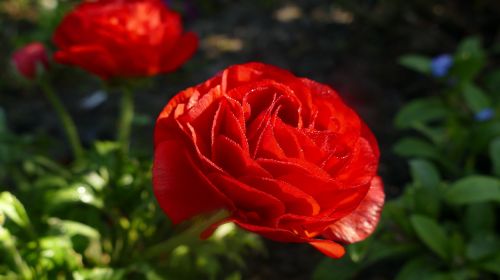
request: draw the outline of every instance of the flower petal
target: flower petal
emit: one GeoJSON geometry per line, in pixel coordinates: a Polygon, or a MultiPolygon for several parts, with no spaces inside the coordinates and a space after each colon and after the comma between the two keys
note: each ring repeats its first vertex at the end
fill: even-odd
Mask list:
{"type": "Polygon", "coordinates": [[[262,224],[271,225],[275,223],[279,217],[285,213],[285,207],[282,201],[267,193],[251,187],[246,184],[227,175],[214,173],[208,175],[212,183],[233,202],[237,209],[235,215],[244,220],[250,222],[257,224],[262,224]]]}
{"type": "Polygon", "coordinates": [[[181,66],[185,61],[192,57],[194,53],[198,47],[198,38],[196,34],[191,32],[189,32],[182,35],[175,46],[171,49],[167,56],[163,57],[161,63],[162,63],[161,67],[163,72],[169,72],[174,70],[181,66]]]}
{"type": "Polygon", "coordinates": [[[309,244],[311,245],[321,252],[327,256],[331,258],[335,258],[337,259],[342,257],[345,253],[345,248],[339,244],[329,240],[313,240],[315,241],[310,241],[309,244]]]}
{"type": "Polygon", "coordinates": [[[106,80],[118,71],[116,63],[112,59],[107,50],[97,45],[88,45],[84,46],[82,45],[69,48],[64,50],[58,51],[54,54],[54,58],[57,62],[66,64],[77,65],[82,68],[101,77],[101,78],[106,80]]]}
{"type": "Polygon", "coordinates": [[[345,249],[341,245],[330,240],[325,240],[312,238],[302,237],[296,234],[291,231],[282,229],[276,229],[253,225],[234,220],[235,223],[242,228],[256,233],[272,240],[283,242],[293,242],[301,243],[303,242],[308,243],[327,256],[333,258],[338,258],[342,257],[345,253],[345,249]]]}
{"type": "Polygon", "coordinates": [[[369,191],[356,210],[349,215],[341,219],[329,227],[322,235],[326,238],[346,243],[351,243],[360,241],[364,239],[374,231],[378,223],[384,201],[385,195],[383,189],[383,184],[380,177],[375,177],[372,181],[369,191]]]}
{"type": "Polygon", "coordinates": [[[170,219],[176,224],[199,214],[205,213],[224,208],[231,208],[232,203],[227,200],[223,194],[219,192],[198,168],[200,164],[196,164],[192,158],[191,154],[185,146],[182,141],[172,140],[168,140],[158,144],[155,149],[155,158],[153,168],[153,185],[155,195],[161,207],[170,219]]]}

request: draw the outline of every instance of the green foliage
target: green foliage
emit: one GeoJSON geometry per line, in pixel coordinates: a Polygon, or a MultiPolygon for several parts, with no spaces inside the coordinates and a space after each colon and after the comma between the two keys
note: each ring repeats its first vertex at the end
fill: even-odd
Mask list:
{"type": "Polygon", "coordinates": [[[453,57],[453,63],[444,76],[433,77],[433,59],[417,55],[402,56],[399,63],[407,68],[436,79],[443,89],[429,97],[423,96],[404,105],[395,118],[395,125],[398,129],[412,132],[411,136],[404,137],[395,144],[393,149],[396,154],[407,159],[411,181],[405,187],[402,195],[396,199],[386,202],[377,232],[367,240],[349,247],[349,255],[336,264],[326,260],[317,267],[315,279],[332,279],[332,275],[341,275],[340,279],[348,279],[368,273],[375,267],[379,268],[389,266],[393,269],[387,273],[390,279],[497,279],[500,275],[500,238],[497,234],[500,202],[500,123],[499,117],[500,101],[498,94],[500,88],[500,70],[488,68],[489,73],[483,73],[487,62],[487,53],[477,38],[467,38],[459,45],[453,57]],[[480,115],[486,108],[494,113],[484,118],[480,115]]]}
{"type": "Polygon", "coordinates": [[[448,202],[455,204],[468,204],[482,202],[495,201],[500,203],[500,181],[498,178],[483,176],[469,176],[459,180],[450,186],[445,195],[448,202]]]}
{"type": "MultiPolygon", "coordinates": [[[[151,163],[149,159],[131,158],[124,163],[119,162],[118,145],[114,142],[96,142],[94,148],[87,152],[85,162],[78,162],[72,166],[65,167],[43,156],[29,156],[20,151],[16,157],[4,158],[4,166],[16,174],[10,182],[15,188],[0,193],[0,278],[4,277],[16,279],[129,279],[219,279],[226,276],[238,279],[240,270],[245,266],[243,256],[251,251],[265,251],[258,236],[240,230],[233,224],[227,224],[220,227],[209,240],[203,241],[199,238],[202,229],[195,221],[183,225],[177,229],[172,228],[153,197],[151,183],[151,163]],[[171,249],[160,246],[168,242],[171,249]],[[201,229],[194,232],[193,228],[201,229]]],[[[12,153],[16,146],[9,146],[12,153]]]]}
{"type": "Polygon", "coordinates": [[[415,71],[416,71],[427,74],[430,73],[431,67],[431,61],[432,60],[427,57],[419,55],[405,55],[400,58],[399,63],[404,66],[415,71]]]}
{"type": "Polygon", "coordinates": [[[435,253],[440,257],[446,261],[449,257],[449,248],[446,233],[442,227],[434,220],[430,218],[423,216],[418,215],[414,215],[410,217],[411,223],[417,235],[421,240],[425,244],[435,253]]]}
{"type": "Polygon", "coordinates": [[[490,143],[489,151],[489,155],[491,159],[492,163],[492,172],[495,176],[500,177],[500,138],[497,138],[490,143]]]}
{"type": "Polygon", "coordinates": [[[461,84],[466,83],[473,81],[484,67],[486,62],[486,54],[482,47],[479,39],[475,37],[470,37],[462,41],[457,48],[454,57],[454,65],[450,72],[452,76],[457,77],[461,84]]]}
{"type": "Polygon", "coordinates": [[[439,173],[435,166],[430,162],[426,160],[420,159],[412,159],[409,163],[412,176],[415,180],[415,184],[416,184],[425,188],[433,190],[437,189],[440,183],[441,178],[439,173]]]}
{"type": "Polygon", "coordinates": [[[483,91],[475,85],[467,83],[463,86],[463,90],[462,91],[465,102],[469,108],[471,110],[475,113],[477,113],[486,108],[490,107],[491,105],[491,101],[483,91]]]}
{"type": "Polygon", "coordinates": [[[394,145],[394,152],[400,156],[405,157],[416,157],[433,159],[437,160],[439,157],[439,150],[434,146],[430,143],[428,141],[417,138],[408,137],[402,139],[394,145]]]}
{"type": "Polygon", "coordinates": [[[405,105],[399,112],[395,119],[396,127],[401,128],[411,128],[418,125],[425,124],[432,121],[441,119],[447,116],[447,108],[439,99],[435,98],[429,98],[427,99],[421,99],[413,101],[405,105]]]}
{"type": "Polygon", "coordinates": [[[7,218],[11,220],[21,228],[27,228],[30,226],[30,222],[23,205],[19,201],[16,197],[11,194],[7,192],[2,192],[0,195],[0,210],[7,218]]]}
{"type": "Polygon", "coordinates": [[[312,280],[321,280],[332,279],[333,275],[337,280],[345,280],[352,279],[359,269],[359,265],[358,265],[349,258],[349,256],[345,256],[339,260],[327,259],[325,258],[317,267],[313,275],[312,280]]]}

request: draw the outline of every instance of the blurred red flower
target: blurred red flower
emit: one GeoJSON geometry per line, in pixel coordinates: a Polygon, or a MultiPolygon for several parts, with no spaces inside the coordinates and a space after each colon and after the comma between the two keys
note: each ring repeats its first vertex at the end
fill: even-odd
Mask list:
{"type": "MultiPolygon", "coordinates": [[[[153,171],[154,191],[161,207],[175,224],[197,215],[219,209],[228,209],[232,215],[224,221],[233,221],[241,227],[274,240],[286,242],[307,242],[330,257],[339,258],[346,252],[339,243],[352,243],[366,238],[376,228],[384,201],[383,185],[377,174],[379,151],[377,143],[372,133],[354,111],[345,105],[337,93],[329,87],[308,79],[297,77],[282,69],[259,63],[250,63],[230,67],[218,75],[202,84],[182,91],[169,102],[157,120],[155,131],[155,155],[153,171]]],[[[215,229],[218,223],[207,231],[215,229]]]]}
{"type": "Polygon", "coordinates": [[[49,62],[47,52],[44,45],[39,42],[33,42],[19,49],[13,53],[12,58],[12,62],[14,66],[20,74],[29,79],[35,79],[37,72],[37,67],[47,68],[49,62]]]}
{"type": "Polygon", "coordinates": [[[198,40],[195,34],[190,32],[184,34],[180,15],[173,11],[169,10],[161,0],[98,0],[84,2],[67,14],[55,32],[53,40],[59,49],[55,54],[55,60],[61,63],[75,65],[99,76],[103,79],[118,78],[144,77],[172,71],[179,67],[193,55],[198,45],[198,40]]]}

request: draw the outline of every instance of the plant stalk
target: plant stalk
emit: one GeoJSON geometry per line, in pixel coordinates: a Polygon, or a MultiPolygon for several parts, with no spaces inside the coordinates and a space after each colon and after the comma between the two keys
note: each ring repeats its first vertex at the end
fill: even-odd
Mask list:
{"type": "Polygon", "coordinates": [[[172,237],[167,240],[149,248],[144,254],[141,254],[141,259],[146,260],[151,259],[160,255],[167,255],[171,253],[174,249],[181,245],[190,245],[199,240],[201,233],[213,224],[222,220],[228,216],[228,212],[224,210],[218,212],[207,218],[198,220],[190,227],[184,231],[172,237]]]}
{"type": "Polygon", "coordinates": [[[40,83],[43,92],[52,106],[56,112],[63,126],[65,133],[70,145],[75,159],[78,161],[82,160],[84,152],[78,133],[77,129],[73,120],[63,104],[56,94],[55,92],[48,82],[42,80],[40,83]]]}
{"type": "Polygon", "coordinates": [[[128,157],[130,142],[131,127],[134,114],[133,93],[129,88],[123,87],[123,95],[121,101],[121,109],[119,121],[118,128],[117,136],[120,147],[121,160],[125,161],[128,157]]]}

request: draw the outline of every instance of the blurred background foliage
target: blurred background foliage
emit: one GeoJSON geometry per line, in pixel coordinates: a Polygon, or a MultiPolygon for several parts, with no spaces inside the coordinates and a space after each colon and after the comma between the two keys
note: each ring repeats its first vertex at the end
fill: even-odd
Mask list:
{"type": "Polygon", "coordinates": [[[15,49],[35,40],[51,45],[52,32],[66,11],[79,1],[73,0],[0,0],[0,278],[11,279],[408,279],[497,279],[500,274],[500,241],[499,237],[500,171],[500,3],[495,0],[454,1],[340,0],[258,0],[254,1],[204,0],[164,1],[183,14],[186,28],[198,32],[201,44],[197,55],[178,72],[155,78],[136,95],[137,113],[134,120],[132,158],[125,167],[118,167],[116,161],[117,146],[113,141],[119,96],[111,89],[101,90],[100,82],[79,70],[53,65],[50,78],[75,119],[86,147],[90,150],[86,164],[72,165],[59,123],[37,88],[23,80],[12,71],[9,57],[15,49]],[[381,173],[384,179],[388,199],[378,231],[366,241],[349,246],[347,255],[340,260],[327,259],[308,247],[269,242],[229,225],[220,228],[209,241],[197,241],[197,231],[186,225],[173,229],[158,207],[151,192],[152,127],[157,114],[170,97],[183,88],[202,81],[229,65],[250,60],[259,60],[289,69],[295,73],[332,85],[359,112],[376,134],[382,149],[381,173]],[[180,247],[168,242],[177,236],[185,236],[180,247]]]}
{"type": "Polygon", "coordinates": [[[330,279],[331,275],[339,273],[344,276],[336,279],[349,279],[355,275],[385,268],[399,267],[399,271],[391,274],[397,279],[496,279],[500,273],[500,239],[498,235],[498,206],[500,202],[500,122],[498,116],[500,107],[499,68],[483,71],[490,55],[482,46],[478,37],[468,37],[461,42],[454,53],[440,55],[433,58],[415,54],[403,55],[399,61],[403,66],[436,79],[440,90],[434,95],[417,98],[407,102],[395,116],[395,128],[411,132],[394,144],[394,152],[407,160],[412,180],[404,186],[402,195],[387,202],[383,214],[382,222],[375,235],[364,241],[350,246],[349,256],[339,263],[324,260],[315,271],[315,279],[330,279]]]}

